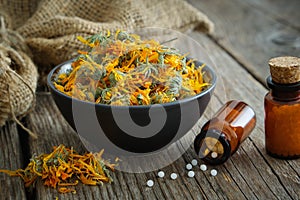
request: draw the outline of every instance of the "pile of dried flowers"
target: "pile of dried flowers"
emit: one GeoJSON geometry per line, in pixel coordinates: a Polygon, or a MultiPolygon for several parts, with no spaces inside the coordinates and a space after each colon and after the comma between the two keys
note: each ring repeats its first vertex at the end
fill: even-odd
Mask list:
{"type": "Polygon", "coordinates": [[[72,63],[72,69],[65,73],[60,74],[54,82],[56,89],[68,95],[81,100],[104,104],[117,105],[145,105],[170,102],[192,96],[199,93],[210,84],[203,80],[202,66],[196,66],[193,60],[187,59],[186,55],[181,55],[177,49],[167,47],[154,40],[141,40],[139,36],[134,34],[130,34],[124,31],[117,31],[113,36],[109,31],[106,33],[101,33],[88,38],[78,37],[79,40],[88,46],[88,51],[79,51],[80,55],[77,60],[72,63]]]}
{"type": "Polygon", "coordinates": [[[28,187],[36,181],[38,177],[42,179],[44,185],[55,188],[58,188],[59,193],[65,193],[70,192],[77,193],[73,186],[77,185],[79,183],[79,179],[83,184],[90,185],[101,185],[105,182],[112,182],[112,178],[109,174],[109,169],[113,171],[114,169],[114,164],[111,164],[106,161],[102,159],[103,150],[98,153],[93,154],[89,153],[82,155],[77,154],[73,149],[66,148],[63,144],[59,146],[54,148],[53,152],[49,154],[42,154],[38,156],[33,156],[25,170],[19,169],[15,171],[5,170],[0,170],[2,172],[10,175],[11,176],[18,176],[22,178],[25,183],[25,186],[28,187]]]}

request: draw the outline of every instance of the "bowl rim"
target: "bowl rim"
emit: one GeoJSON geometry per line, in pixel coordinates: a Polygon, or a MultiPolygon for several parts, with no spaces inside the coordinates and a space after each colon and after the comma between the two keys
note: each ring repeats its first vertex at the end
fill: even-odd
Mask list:
{"type": "MultiPolygon", "coordinates": [[[[71,97],[67,95],[56,89],[53,83],[52,84],[52,79],[55,72],[61,67],[65,65],[73,62],[76,58],[75,58],[68,60],[54,67],[49,73],[47,77],[47,84],[49,88],[50,86],[50,92],[53,91],[62,96],[68,99],[73,101],[74,100],[78,102],[90,104],[89,105],[104,107],[107,108],[115,107],[114,108],[122,109],[126,109],[130,108],[131,109],[148,109],[151,107],[155,106],[160,105],[164,107],[171,107],[175,106],[179,104],[186,103],[197,99],[209,93],[214,89],[216,85],[217,77],[215,72],[211,67],[206,64],[205,65],[203,69],[207,70],[210,72],[211,78],[211,85],[203,91],[197,94],[190,97],[185,98],[170,102],[158,104],[142,105],[124,105],[126,106],[119,105],[99,104],[93,102],[81,100],[76,98],[71,97]]],[[[197,63],[203,64],[203,63],[197,60],[193,61],[197,63]]]]}

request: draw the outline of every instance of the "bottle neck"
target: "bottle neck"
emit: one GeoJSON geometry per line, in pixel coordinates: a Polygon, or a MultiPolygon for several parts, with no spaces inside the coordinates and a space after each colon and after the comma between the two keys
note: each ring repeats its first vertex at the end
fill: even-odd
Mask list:
{"type": "Polygon", "coordinates": [[[225,137],[223,133],[215,129],[211,129],[209,130],[201,131],[197,136],[194,141],[194,146],[195,150],[199,157],[201,159],[205,162],[212,165],[222,164],[223,163],[230,157],[231,153],[231,148],[230,144],[225,137]],[[212,153],[216,153],[217,155],[215,158],[212,153]]]}
{"type": "Polygon", "coordinates": [[[271,77],[270,75],[267,79],[267,84],[270,89],[271,94],[272,96],[275,100],[286,101],[292,101],[299,100],[300,98],[300,82],[298,82],[291,84],[282,84],[276,83],[272,81],[271,77]]]}
{"type": "Polygon", "coordinates": [[[270,91],[272,96],[275,100],[286,101],[292,101],[299,100],[300,98],[300,89],[299,91],[291,92],[286,92],[274,89],[273,89],[270,91]]]}

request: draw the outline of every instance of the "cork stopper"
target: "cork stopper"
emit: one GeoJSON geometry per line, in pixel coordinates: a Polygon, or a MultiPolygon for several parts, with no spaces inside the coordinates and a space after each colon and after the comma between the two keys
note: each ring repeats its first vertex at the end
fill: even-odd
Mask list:
{"type": "Polygon", "coordinates": [[[296,57],[286,56],[284,57],[279,57],[273,58],[269,60],[270,72],[271,73],[272,81],[281,84],[290,84],[295,83],[300,81],[300,58],[296,57]]]}

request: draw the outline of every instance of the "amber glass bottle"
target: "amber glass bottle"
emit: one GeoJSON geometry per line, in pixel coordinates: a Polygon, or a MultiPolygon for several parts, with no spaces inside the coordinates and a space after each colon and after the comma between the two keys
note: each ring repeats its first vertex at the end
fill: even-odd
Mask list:
{"type": "Polygon", "coordinates": [[[274,157],[286,159],[300,158],[300,58],[292,57],[278,57],[270,60],[269,62],[271,74],[267,79],[267,84],[270,90],[265,97],[265,140],[266,150],[268,154],[274,157]]]}
{"type": "Polygon", "coordinates": [[[233,153],[235,153],[239,146],[249,135],[255,126],[256,122],[256,118],[255,113],[252,108],[245,103],[240,101],[233,100],[228,102],[214,115],[212,119],[207,122],[202,128],[200,134],[197,135],[194,141],[194,147],[196,152],[200,159],[208,163],[213,165],[220,164],[224,163],[233,153]]]}

